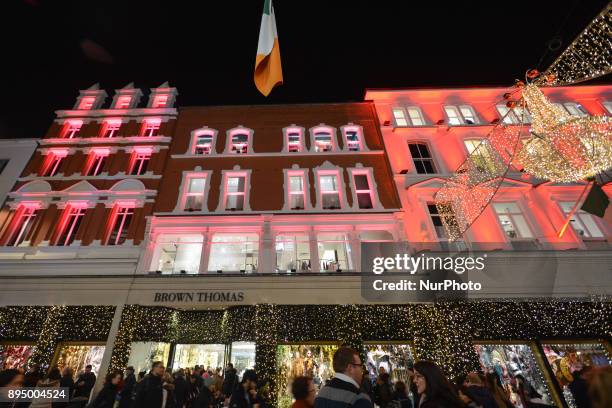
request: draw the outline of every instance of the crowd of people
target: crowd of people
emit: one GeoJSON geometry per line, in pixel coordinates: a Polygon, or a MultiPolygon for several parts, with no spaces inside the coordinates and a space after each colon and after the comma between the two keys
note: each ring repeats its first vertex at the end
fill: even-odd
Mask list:
{"type": "MultiPolygon", "coordinates": [[[[29,387],[64,387],[69,389],[70,401],[54,402],[47,400],[35,400],[31,402],[0,402],[0,407],[15,408],[27,407],[34,408],[261,408],[270,408],[270,398],[268,384],[259,380],[254,370],[246,370],[240,379],[232,364],[223,369],[197,366],[192,369],[166,370],[162,362],[153,363],[150,371],[136,374],[132,366],[121,372],[112,372],[106,375],[102,389],[91,396],[97,378],[89,366],[73,381],[73,374],[68,367],[62,371],[53,366],[44,376],[38,366],[34,365],[25,373],[16,369],[0,371],[0,387],[12,388],[29,387]]],[[[333,356],[334,377],[318,390],[312,378],[302,376],[294,379],[290,387],[294,400],[292,408],[423,408],[514,408],[496,376],[472,372],[450,381],[434,362],[419,361],[409,367],[410,381],[390,383],[390,375],[383,368],[376,379],[370,379],[358,352],[352,348],[340,347],[333,356]]],[[[612,367],[591,370],[584,383],[584,398],[575,401],[578,408],[612,408],[612,367]]],[[[528,383],[519,381],[520,405],[525,408],[547,407],[535,390],[531,389],[528,383]]]]}

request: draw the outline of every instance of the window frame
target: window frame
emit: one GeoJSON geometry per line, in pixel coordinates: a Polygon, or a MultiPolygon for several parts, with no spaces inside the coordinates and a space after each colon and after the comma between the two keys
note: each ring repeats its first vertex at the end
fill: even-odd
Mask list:
{"type": "Polygon", "coordinates": [[[135,212],[136,208],[133,204],[121,203],[115,203],[112,208],[111,213],[109,216],[109,226],[106,239],[105,240],[104,245],[111,246],[123,245],[128,239],[129,230],[135,217],[135,212]],[[122,219],[114,243],[111,243],[112,236],[120,216],[122,219]],[[130,216],[127,226],[125,225],[127,216],[130,216]],[[121,238],[125,231],[125,235],[122,240],[121,238]]]}
{"type": "Polygon", "coordinates": [[[217,154],[216,148],[218,132],[217,130],[205,126],[200,128],[192,130],[190,136],[190,141],[188,149],[186,154],[189,155],[201,157],[212,156],[217,154]],[[209,135],[212,137],[210,153],[206,154],[196,154],[198,136],[199,137],[204,135],[209,135]]]}
{"type": "Polygon", "coordinates": [[[103,172],[104,168],[107,164],[108,158],[110,155],[110,149],[92,149],[89,154],[87,162],[82,175],[91,177],[98,176],[103,172]],[[100,162],[96,163],[97,158],[101,158],[100,162]],[[94,174],[90,174],[94,168],[95,168],[94,174]]]}
{"type": "MultiPolygon", "coordinates": [[[[595,217],[591,214],[579,208],[577,208],[570,222],[570,225],[576,237],[584,241],[606,241],[606,232],[595,217]],[[584,217],[589,217],[601,236],[594,236],[583,220],[584,217]],[[582,225],[583,229],[590,235],[588,236],[581,235],[574,227],[573,220],[575,220],[582,225]]],[[[575,203],[570,200],[559,200],[557,203],[560,211],[566,221],[575,203]],[[570,210],[566,212],[563,206],[565,204],[569,204],[570,210]]]]}
{"type": "Polygon", "coordinates": [[[53,177],[57,176],[64,160],[68,156],[69,152],[68,149],[53,149],[48,151],[38,174],[42,177],[53,177]],[[55,159],[58,161],[54,164],[55,159]]]}
{"type": "Polygon", "coordinates": [[[348,124],[340,127],[343,138],[343,151],[350,152],[358,152],[369,151],[366,143],[362,126],[353,124],[354,123],[348,123],[348,124]],[[358,150],[349,150],[349,144],[355,142],[348,142],[348,133],[346,133],[350,131],[355,131],[357,135],[359,148],[358,150]]]}
{"type": "Polygon", "coordinates": [[[320,124],[309,129],[310,137],[310,152],[321,154],[322,153],[333,153],[338,152],[338,145],[336,132],[337,132],[336,128],[323,124],[320,124]],[[317,151],[316,138],[316,133],[324,131],[328,131],[331,136],[330,141],[331,145],[331,149],[327,151],[317,151]]]}
{"type": "MultiPolygon", "coordinates": [[[[440,214],[435,202],[431,201],[425,201],[425,205],[430,223],[431,228],[433,235],[437,242],[445,242],[449,241],[449,237],[447,236],[447,232],[444,226],[443,218],[447,216],[440,214]],[[434,218],[438,218],[440,221],[440,227],[443,232],[443,236],[438,235],[438,225],[437,227],[434,221],[434,218]],[[435,213],[434,215],[430,209],[435,208],[435,213]]],[[[457,218],[456,217],[453,213],[453,217],[457,218]]]]}
{"type": "Polygon", "coordinates": [[[298,165],[294,165],[289,169],[283,169],[284,173],[284,193],[285,201],[283,211],[305,211],[313,209],[310,199],[310,192],[309,169],[303,168],[299,168],[298,165]],[[304,208],[300,209],[294,208],[291,207],[291,196],[298,193],[291,192],[291,177],[295,177],[297,176],[302,177],[302,186],[303,190],[301,193],[304,200],[304,208]]]}
{"type": "Polygon", "coordinates": [[[99,137],[111,139],[112,138],[116,138],[122,125],[122,119],[105,119],[102,124],[100,133],[99,137]],[[112,132],[110,136],[107,136],[107,132],[110,130],[112,132]]]}
{"type": "Polygon", "coordinates": [[[303,153],[307,151],[305,140],[305,128],[294,124],[286,127],[282,128],[283,138],[283,150],[281,150],[285,153],[303,153]],[[300,137],[299,150],[295,151],[290,151],[290,145],[295,145],[295,143],[289,143],[289,132],[298,132],[300,137]]]}
{"type": "Polygon", "coordinates": [[[212,172],[212,170],[203,170],[198,166],[194,171],[183,171],[181,184],[179,188],[179,196],[174,212],[184,212],[205,213],[209,212],[208,205],[208,197],[212,172]],[[199,210],[195,210],[191,211],[186,209],[187,201],[188,197],[190,196],[189,189],[191,182],[193,178],[204,178],[204,190],[202,193],[202,208],[199,210]]]}
{"type": "Polygon", "coordinates": [[[369,167],[364,167],[358,162],[355,168],[348,168],[350,185],[353,199],[353,209],[358,210],[378,210],[382,208],[378,195],[378,189],[374,177],[373,168],[369,167]],[[372,206],[369,208],[363,208],[359,207],[359,203],[358,196],[366,192],[369,193],[372,206]],[[367,190],[358,190],[355,178],[357,176],[366,176],[369,189],[367,190]]]}
{"type": "Polygon", "coordinates": [[[463,104],[459,105],[444,105],[443,108],[447,122],[448,126],[474,126],[480,124],[480,119],[475,109],[470,105],[463,104]],[[471,113],[475,123],[467,123],[466,118],[462,110],[463,109],[468,109],[471,113]],[[449,109],[453,110],[459,122],[458,124],[451,123],[451,118],[448,112],[448,108],[449,109]]]}
{"type": "Polygon", "coordinates": [[[509,242],[516,241],[536,241],[536,231],[533,225],[532,226],[529,218],[521,205],[518,201],[502,200],[491,202],[493,211],[496,216],[500,230],[503,235],[509,242]],[[502,215],[507,216],[512,224],[513,229],[517,233],[517,237],[510,237],[507,233],[502,224],[500,217],[502,215]],[[532,237],[523,237],[521,232],[517,226],[515,219],[516,216],[521,216],[531,236],[532,237]],[[495,204],[503,205],[504,204],[514,204],[520,212],[516,213],[507,212],[499,213],[495,204]]]}
{"type": "Polygon", "coordinates": [[[254,153],[253,146],[254,130],[240,125],[237,127],[233,128],[226,131],[226,146],[224,152],[225,154],[236,155],[240,156],[254,153]],[[233,140],[233,136],[237,134],[242,134],[246,132],[247,136],[246,151],[243,153],[239,153],[231,150],[234,145],[233,140]]]}
{"type": "Polygon", "coordinates": [[[348,209],[346,194],[346,190],[344,182],[344,169],[340,167],[332,165],[328,160],[320,166],[314,168],[316,203],[315,209],[322,211],[342,211],[348,209]],[[326,176],[329,175],[335,175],[337,182],[337,192],[339,195],[339,202],[340,208],[334,209],[323,208],[323,192],[321,186],[321,176],[326,176]]]}
{"type": "Polygon", "coordinates": [[[115,102],[114,109],[131,109],[134,98],[134,95],[118,95],[115,102]],[[125,102],[127,98],[127,105],[125,102]]]}
{"type": "MultiPolygon", "coordinates": [[[[440,174],[440,170],[438,168],[437,161],[435,158],[429,142],[421,140],[407,140],[408,153],[412,161],[413,167],[415,171],[415,174],[424,175],[436,174],[440,174]],[[433,168],[433,172],[431,173],[427,172],[421,173],[418,170],[417,165],[410,149],[410,144],[419,145],[424,145],[427,150],[429,154],[429,158],[420,157],[416,159],[422,161],[426,160],[430,160],[433,168]]],[[[420,149],[419,152],[420,155],[420,149]]]]}
{"type": "Polygon", "coordinates": [[[61,139],[72,139],[76,138],[81,131],[83,126],[84,122],[83,120],[75,120],[72,119],[64,121],[61,133],[61,139]]]}
{"type": "Polygon", "coordinates": [[[162,120],[159,118],[145,118],[142,122],[140,134],[140,137],[159,137],[160,133],[162,120]],[[156,127],[148,127],[151,125],[156,125],[156,127]],[[151,133],[153,134],[146,134],[151,133]]]}
{"type": "Polygon", "coordinates": [[[130,160],[128,166],[128,170],[127,175],[134,176],[140,176],[144,175],[148,172],[153,153],[153,149],[142,149],[134,148],[131,154],[130,160]],[[147,156],[146,164],[144,167],[144,171],[143,171],[141,163],[138,173],[133,173],[136,167],[139,160],[146,158],[138,156],[147,156]]]}
{"type": "Polygon", "coordinates": [[[18,204],[17,208],[15,209],[13,218],[8,229],[2,238],[3,240],[2,245],[8,247],[18,247],[25,242],[30,242],[33,234],[34,234],[38,223],[40,219],[40,210],[42,210],[42,204],[39,202],[23,202],[18,204]],[[27,216],[27,224],[24,225],[24,220],[27,216]]]}
{"type": "Polygon", "coordinates": [[[88,209],[86,204],[81,203],[67,202],[60,217],[60,221],[57,226],[54,239],[52,245],[57,246],[69,246],[73,243],[85,217],[88,209]],[[68,228],[69,230],[64,238],[64,234],[68,228]]]}
{"type": "Polygon", "coordinates": [[[77,110],[92,110],[96,104],[98,98],[95,96],[82,96],[81,98],[80,96],[77,106],[77,110]]]}
{"type": "MultiPolygon", "coordinates": [[[[222,182],[219,203],[217,209],[218,212],[223,212],[234,213],[238,212],[251,211],[250,204],[251,176],[251,169],[242,170],[239,166],[235,166],[233,170],[222,170],[222,182]],[[244,195],[243,208],[240,210],[227,210],[228,182],[231,177],[245,177],[244,188],[246,189],[242,195],[244,195]]],[[[228,195],[241,195],[234,192],[228,195]]]]}

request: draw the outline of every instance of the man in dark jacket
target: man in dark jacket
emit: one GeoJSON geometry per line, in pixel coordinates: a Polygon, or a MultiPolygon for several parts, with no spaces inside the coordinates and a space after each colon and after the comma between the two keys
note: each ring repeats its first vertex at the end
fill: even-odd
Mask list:
{"type": "Polygon", "coordinates": [[[120,399],[119,408],[131,408],[133,400],[133,394],[136,383],[136,379],[134,373],[134,367],[130,366],[125,369],[125,377],[123,387],[120,393],[120,399]]]}
{"type": "Polygon", "coordinates": [[[151,372],[140,382],[136,388],[136,394],[134,400],[133,408],[161,408],[163,401],[163,396],[162,379],[165,369],[161,361],[155,361],[152,366],[151,372]]]}
{"type": "Polygon", "coordinates": [[[92,390],[96,382],[96,375],[92,371],[92,366],[88,364],[85,368],[84,372],[81,373],[77,379],[75,386],[75,392],[74,397],[84,397],[89,398],[92,390]]]}
{"type": "Polygon", "coordinates": [[[333,368],[335,372],[335,377],[324,386],[319,392],[315,400],[314,408],[374,408],[368,395],[360,390],[360,385],[363,378],[364,368],[358,352],[352,348],[342,347],[335,352],[333,359],[333,368]]]}
{"type": "Polygon", "coordinates": [[[467,387],[478,399],[482,408],[499,408],[493,396],[489,390],[482,381],[478,373],[473,372],[468,374],[466,379],[464,383],[467,387]]]}
{"type": "Polygon", "coordinates": [[[175,373],[174,378],[174,387],[175,385],[174,393],[178,408],[182,408],[187,399],[188,388],[188,384],[185,378],[185,371],[181,368],[175,373]]]}
{"type": "Polygon", "coordinates": [[[236,371],[234,368],[232,363],[229,363],[227,366],[222,387],[222,391],[225,397],[229,398],[238,384],[238,379],[236,371]]]}
{"type": "Polygon", "coordinates": [[[235,388],[231,396],[229,404],[229,408],[251,408],[253,405],[258,403],[257,388],[257,376],[254,370],[246,370],[243,375],[240,385],[235,388]]]}

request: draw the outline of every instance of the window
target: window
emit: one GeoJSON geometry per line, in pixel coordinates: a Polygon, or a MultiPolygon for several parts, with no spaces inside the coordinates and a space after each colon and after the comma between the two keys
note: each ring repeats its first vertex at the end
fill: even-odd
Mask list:
{"type": "Polygon", "coordinates": [[[212,150],[213,140],[213,134],[200,134],[196,136],[194,150],[194,154],[199,155],[207,155],[211,154],[212,150]]]}
{"type": "Polygon", "coordinates": [[[164,95],[157,95],[155,96],[153,101],[152,108],[164,108],[167,106],[168,102],[168,95],[162,94],[164,95]]]}
{"type": "Polygon", "coordinates": [[[225,210],[236,211],[234,210],[240,211],[244,209],[246,194],[245,188],[246,186],[246,176],[242,175],[226,175],[225,200],[225,210]]]}
{"type": "Polygon", "coordinates": [[[309,238],[307,234],[284,234],[276,236],[275,244],[276,256],[276,272],[299,272],[311,270],[310,247],[309,238]]]}
{"type": "Polygon", "coordinates": [[[188,182],[187,191],[185,194],[184,203],[184,211],[201,211],[204,209],[205,201],[204,202],[205,195],[206,177],[200,177],[195,176],[187,178],[188,182]]]}
{"type": "Polygon", "coordinates": [[[82,97],[79,103],[78,109],[83,110],[88,110],[92,109],[96,99],[95,97],[82,97]]]}
{"type": "Polygon", "coordinates": [[[369,179],[369,175],[366,173],[353,173],[354,182],[355,188],[355,193],[357,197],[357,204],[360,209],[372,209],[374,205],[374,194],[371,187],[369,179]]]}
{"type": "Polygon", "coordinates": [[[142,128],[142,132],[141,136],[148,137],[153,137],[158,136],[161,122],[161,120],[157,119],[148,119],[143,122],[142,128]]]}
{"type": "MultiPolygon", "coordinates": [[[[604,235],[592,215],[578,208],[570,220],[570,222],[575,232],[582,238],[603,238],[604,235]]],[[[560,202],[561,209],[566,217],[570,214],[575,204],[572,202],[560,202]]]]}
{"type": "Polygon", "coordinates": [[[116,137],[121,126],[121,121],[119,120],[107,120],[109,121],[105,121],[102,128],[102,132],[101,137],[110,138],[116,137]]]}
{"type": "Polygon", "coordinates": [[[256,272],[258,267],[258,257],[259,239],[257,234],[248,234],[243,233],[239,234],[215,233],[211,241],[211,246],[209,260],[208,271],[247,271],[256,272]]]}
{"type": "Polygon", "coordinates": [[[350,258],[350,246],[346,234],[342,233],[329,233],[325,234],[318,234],[317,241],[320,269],[322,271],[333,271],[352,270],[352,261],[350,258]]]}
{"type": "Polygon", "coordinates": [[[290,152],[301,152],[305,151],[303,133],[304,135],[304,129],[300,127],[293,126],[283,129],[285,140],[285,151],[290,152]]]}
{"type": "Polygon", "coordinates": [[[609,115],[612,115],[612,101],[605,101],[602,103],[605,108],[608,112],[609,115]]]}
{"type": "Polygon", "coordinates": [[[467,139],[463,141],[470,156],[471,154],[471,160],[481,172],[496,172],[496,161],[492,155],[492,151],[488,141],[480,139],[467,139]]]}
{"type": "Polygon", "coordinates": [[[334,144],[332,130],[319,129],[314,131],[314,148],[315,152],[325,152],[334,150],[334,144]]]}
{"type": "Polygon", "coordinates": [[[38,212],[37,208],[30,206],[19,206],[16,212],[12,227],[9,231],[9,236],[6,243],[6,246],[17,246],[27,240],[31,240],[35,227],[38,212]]]}
{"type": "Polygon", "coordinates": [[[186,273],[193,274],[199,273],[200,262],[203,243],[203,239],[202,235],[190,235],[186,234],[178,235],[169,235],[163,234],[157,237],[150,270],[156,271],[160,271],[164,274],[180,273],[182,270],[186,273]]]}
{"type": "Polygon", "coordinates": [[[450,105],[444,107],[448,120],[449,125],[469,125],[478,123],[476,116],[471,106],[466,105],[454,106],[450,105]]]}
{"type": "Polygon", "coordinates": [[[501,118],[503,118],[503,123],[508,124],[515,124],[530,123],[531,119],[529,114],[527,110],[521,107],[508,108],[506,105],[497,105],[497,109],[499,113],[501,118]]]}
{"type": "Polygon", "coordinates": [[[121,206],[117,206],[112,217],[112,226],[107,245],[120,245],[124,243],[127,237],[128,230],[132,220],[134,213],[134,208],[125,207],[121,206]]]}
{"type": "Polygon", "coordinates": [[[428,203],[427,206],[430,217],[437,239],[443,240],[447,240],[448,238],[447,232],[445,227],[443,221],[450,225],[456,224],[455,217],[451,210],[450,206],[446,206],[449,210],[448,214],[440,213],[436,204],[428,203]]]}
{"type": "Polygon", "coordinates": [[[2,174],[4,170],[7,166],[9,162],[9,159],[0,159],[0,175],[2,174]]]}
{"type": "Polygon", "coordinates": [[[145,153],[133,152],[132,157],[131,164],[129,174],[132,175],[142,175],[146,173],[149,162],[151,157],[151,153],[145,153]]]}
{"type": "Polygon", "coordinates": [[[305,187],[304,178],[304,173],[299,174],[295,173],[289,173],[289,201],[291,210],[300,210],[305,209],[306,199],[305,187]]]}
{"type": "Polygon", "coordinates": [[[94,152],[90,153],[91,157],[88,161],[89,162],[88,167],[86,171],[86,176],[96,176],[100,174],[104,168],[108,157],[108,153],[94,151],[94,152]]]}
{"type": "Polygon", "coordinates": [[[364,150],[364,147],[362,139],[362,131],[361,127],[351,126],[342,127],[342,131],[344,138],[345,150],[352,151],[360,151],[364,150]]]}
{"type": "Polygon", "coordinates": [[[404,127],[408,126],[408,123],[405,111],[403,108],[393,108],[393,114],[395,122],[396,127],[404,127]]]}
{"type": "Polygon", "coordinates": [[[503,230],[508,238],[513,239],[532,239],[533,235],[520,209],[516,203],[493,203],[493,206],[503,230]]]}
{"type": "Polygon", "coordinates": [[[81,129],[83,121],[69,121],[64,124],[62,135],[63,139],[64,138],[70,139],[75,138],[81,129]]]}
{"type": "Polygon", "coordinates": [[[408,145],[413,161],[416,170],[418,174],[435,174],[436,170],[433,159],[429,151],[428,146],[424,143],[409,143],[408,145]]]}
{"type": "Polygon", "coordinates": [[[63,160],[66,156],[68,152],[59,151],[54,152],[49,152],[45,160],[41,169],[40,175],[43,177],[51,177],[55,176],[58,172],[60,168],[61,164],[63,160]]]}
{"type": "Polygon", "coordinates": [[[426,123],[419,107],[415,106],[409,106],[405,108],[405,109],[401,107],[393,108],[393,114],[396,126],[398,127],[415,126],[424,126],[426,123]]]}
{"type": "Polygon", "coordinates": [[[564,103],[554,103],[552,104],[561,108],[572,116],[575,117],[583,117],[588,115],[588,114],[583,107],[579,104],[571,102],[568,102],[564,103]]]}
{"type": "Polygon", "coordinates": [[[322,207],[324,209],[341,209],[341,201],[340,192],[338,186],[338,174],[329,174],[326,173],[319,175],[320,190],[322,207]]]}
{"type": "Polygon", "coordinates": [[[236,132],[231,134],[230,139],[230,152],[237,154],[243,154],[247,153],[248,149],[249,141],[249,133],[241,133],[236,132]]]}
{"type": "Polygon", "coordinates": [[[86,208],[69,206],[64,210],[64,214],[59,228],[60,233],[55,244],[61,246],[68,246],[73,242],[86,212],[86,208]]]}
{"type": "Polygon", "coordinates": [[[115,108],[118,109],[129,109],[131,104],[132,98],[131,96],[119,96],[117,100],[115,108]]]}

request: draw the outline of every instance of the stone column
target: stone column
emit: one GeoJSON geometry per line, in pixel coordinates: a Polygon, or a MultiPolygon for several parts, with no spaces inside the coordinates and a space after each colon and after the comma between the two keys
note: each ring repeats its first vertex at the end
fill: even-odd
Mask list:
{"type": "Polygon", "coordinates": [[[311,265],[311,272],[320,272],[320,266],[318,250],[317,237],[316,231],[311,227],[308,232],[309,238],[309,245],[311,265]]]}
{"type": "Polygon", "coordinates": [[[203,232],[202,235],[203,238],[201,256],[199,270],[200,274],[207,273],[208,271],[208,266],[210,255],[211,246],[210,241],[211,235],[207,232],[203,232]]]}
{"type": "Polygon", "coordinates": [[[260,250],[258,266],[258,272],[263,273],[271,273],[275,271],[274,242],[274,238],[271,229],[271,216],[263,216],[263,225],[261,237],[261,241],[259,246],[260,250]]]}
{"type": "Polygon", "coordinates": [[[116,306],[114,316],[107,339],[104,353],[93,391],[92,396],[97,394],[98,391],[102,388],[106,374],[109,368],[115,342],[119,328],[124,307],[123,303],[116,306]]]}

